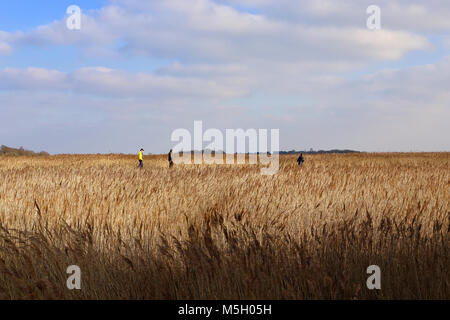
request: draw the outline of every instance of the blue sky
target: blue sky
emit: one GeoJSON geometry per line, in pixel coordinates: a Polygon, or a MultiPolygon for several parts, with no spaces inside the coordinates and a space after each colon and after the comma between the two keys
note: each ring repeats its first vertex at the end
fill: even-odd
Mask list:
{"type": "Polygon", "coordinates": [[[280,149],[320,149],[347,148],[368,151],[450,151],[449,134],[450,98],[447,85],[450,72],[450,6],[438,1],[380,0],[382,29],[375,31],[366,28],[368,0],[355,1],[307,0],[301,2],[257,0],[178,0],[30,1],[0,2],[0,118],[8,119],[0,129],[0,143],[56,153],[133,152],[142,146],[151,153],[164,152],[175,144],[169,138],[177,127],[192,130],[194,120],[203,120],[205,128],[280,129],[280,149]],[[69,30],[65,27],[67,6],[77,4],[83,11],[81,30],[69,30]]]}
{"type": "MultiPolygon", "coordinates": [[[[7,67],[24,68],[31,66],[54,69],[62,71],[68,71],[85,66],[97,66],[106,63],[109,67],[134,71],[152,71],[164,64],[164,61],[142,57],[136,57],[132,59],[110,59],[105,61],[104,57],[97,59],[94,57],[85,58],[80,56],[77,46],[61,46],[56,45],[44,47],[25,46],[16,50],[15,54],[0,60],[0,66],[7,67]]],[[[83,11],[92,12],[100,9],[109,2],[106,0],[93,0],[69,1],[63,0],[57,1],[41,0],[37,1],[21,0],[16,1],[9,1],[0,3],[0,30],[9,32],[24,31],[31,31],[38,26],[46,25],[52,22],[67,18],[66,11],[69,6],[75,4],[80,7],[83,11]]]]}
{"type": "Polygon", "coordinates": [[[108,2],[105,0],[82,0],[72,1],[60,0],[56,1],[52,0],[40,0],[36,1],[22,0],[18,0],[14,1],[2,1],[0,4],[0,30],[13,32],[18,30],[29,31],[40,25],[46,25],[56,20],[64,18],[66,14],[66,9],[71,5],[75,4],[84,10],[92,10],[99,9],[108,2]]]}

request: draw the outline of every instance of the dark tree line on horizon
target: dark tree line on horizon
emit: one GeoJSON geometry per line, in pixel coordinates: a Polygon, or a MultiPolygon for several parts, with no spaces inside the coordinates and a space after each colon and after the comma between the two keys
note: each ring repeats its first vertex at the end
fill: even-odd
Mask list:
{"type": "Polygon", "coordinates": [[[48,156],[49,154],[50,153],[44,151],[38,152],[36,152],[29,150],[24,149],[23,147],[17,148],[8,147],[4,145],[3,144],[0,148],[0,156],[48,156]]]}
{"type": "MultiPolygon", "coordinates": [[[[51,155],[47,152],[43,151],[39,152],[35,152],[30,150],[25,149],[22,147],[18,148],[14,148],[3,145],[1,145],[0,150],[0,156],[46,156],[51,155]]],[[[281,151],[278,153],[282,155],[297,154],[301,153],[306,154],[334,154],[357,153],[361,153],[359,151],[344,149],[320,150],[314,151],[312,148],[308,151],[299,151],[295,150],[285,151],[281,151]]],[[[220,150],[210,150],[206,150],[198,151],[190,151],[191,154],[200,153],[212,153],[210,154],[222,153],[227,154],[220,150]]],[[[256,152],[256,154],[260,154],[260,152],[256,152]]],[[[180,152],[182,155],[184,152],[180,152]]],[[[249,154],[247,151],[245,154],[249,154]]],[[[269,151],[267,154],[271,154],[269,151]]],[[[150,152],[149,155],[153,155],[150,152]]],[[[185,152],[189,153],[189,151],[185,152]]]]}

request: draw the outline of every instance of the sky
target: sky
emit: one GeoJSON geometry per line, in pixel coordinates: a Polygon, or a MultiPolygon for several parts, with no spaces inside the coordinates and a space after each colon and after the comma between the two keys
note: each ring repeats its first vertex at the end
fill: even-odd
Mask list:
{"type": "Polygon", "coordinates": [[[170,140],[173,131],[182,127],[193,132],[194,121],[202,120],[204,129],[280,129],[280,150],[351,149],[370,152],[401,151],[450,151],[450,3],[439,0],[302,0],[108,0],[0,1],[0,144],[53,153],[134,153],[142,147],[148,152],[164,153],[177,143],[170,140]],[[68,30],[66,22],[69,17],[66,11],[70,5],[77,5],[82,11],[80,30],[68,30]],[[381,30],[369,30],[367,7],[374,4],[380,7],[381,30]]]}

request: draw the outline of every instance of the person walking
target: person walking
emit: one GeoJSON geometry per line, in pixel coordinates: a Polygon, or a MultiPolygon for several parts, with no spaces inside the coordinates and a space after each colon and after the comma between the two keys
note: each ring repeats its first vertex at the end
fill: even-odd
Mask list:
{"type": "Polygon", "coordinates": [[[168,154],[169,168],[172,168],[173,166],[173,162],[172,151],[173,151],[171,148],[168,154]]]}
{"type": "Polygon", "coordinates": [[[141,148],[138,155],[139,164],[138,167],[142,169],[143,167],[143,155],[144,149],[141,148]]]}
{"type": "Polygon", "coordinates": [[[298,165],[300,166],[304,163],[304,159],[302,154],[301,153],[297,160],[298,165]]]}

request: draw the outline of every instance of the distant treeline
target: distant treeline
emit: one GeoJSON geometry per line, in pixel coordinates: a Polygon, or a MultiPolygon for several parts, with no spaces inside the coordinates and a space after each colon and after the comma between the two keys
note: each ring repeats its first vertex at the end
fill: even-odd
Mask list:
{"type": "MultiPolygon", "coordinates": [[[[345,149],[342,150],[338,149],[333,149],[331,150],[320,150],[316,151],[312,150],[306,151],[298,151],[294,150],[288,151],[281,151],[278,153],[282,155],[297,154],[301,154],[299,153],[308,154],[333,154],[340,153],[338,154],[356,153],[360,153],[360,151],[351,150],[345,149]]],[[[181,154],[185,153],[188,154],[210,153],[214,155],[216,153],[225,153],[224,151],[218,150],[220,151],[208,150],[209,149],[200,151],[199,150],[183,152],[178,152],[181,154]]],[[[251,153],[254,154],[258,154],[261,152],[257,152],[255,153],[251,153]]],[[[249,154],[247,151],[245,154],[249,154]]],[[[268,155],[271,152],[267,152],[268,155]]]]}
{"type": "Polygon", "coordinates": [[[320,150],[316,151],[312,150],[308,151],[298,151],[294,150],[288,151],[281,151],[278,153],[283,154],[301,154],[299,153],[308,154],[331,154],[338,153],[342,154],[347,153],[360,153],[360,151],[351,150],[345,149],[342,150],[338,149],[334,149],[330,150],[320,150]]]}
{"type": "Polygon", "coordinates": [[[24,149],[23,147],[17,148],[8,147],[4,145],[3,144],[0,148],[0,156],[48,156],[49,154],[48,152],[42,151],[37,153],[29,150],[24,149]]]}

